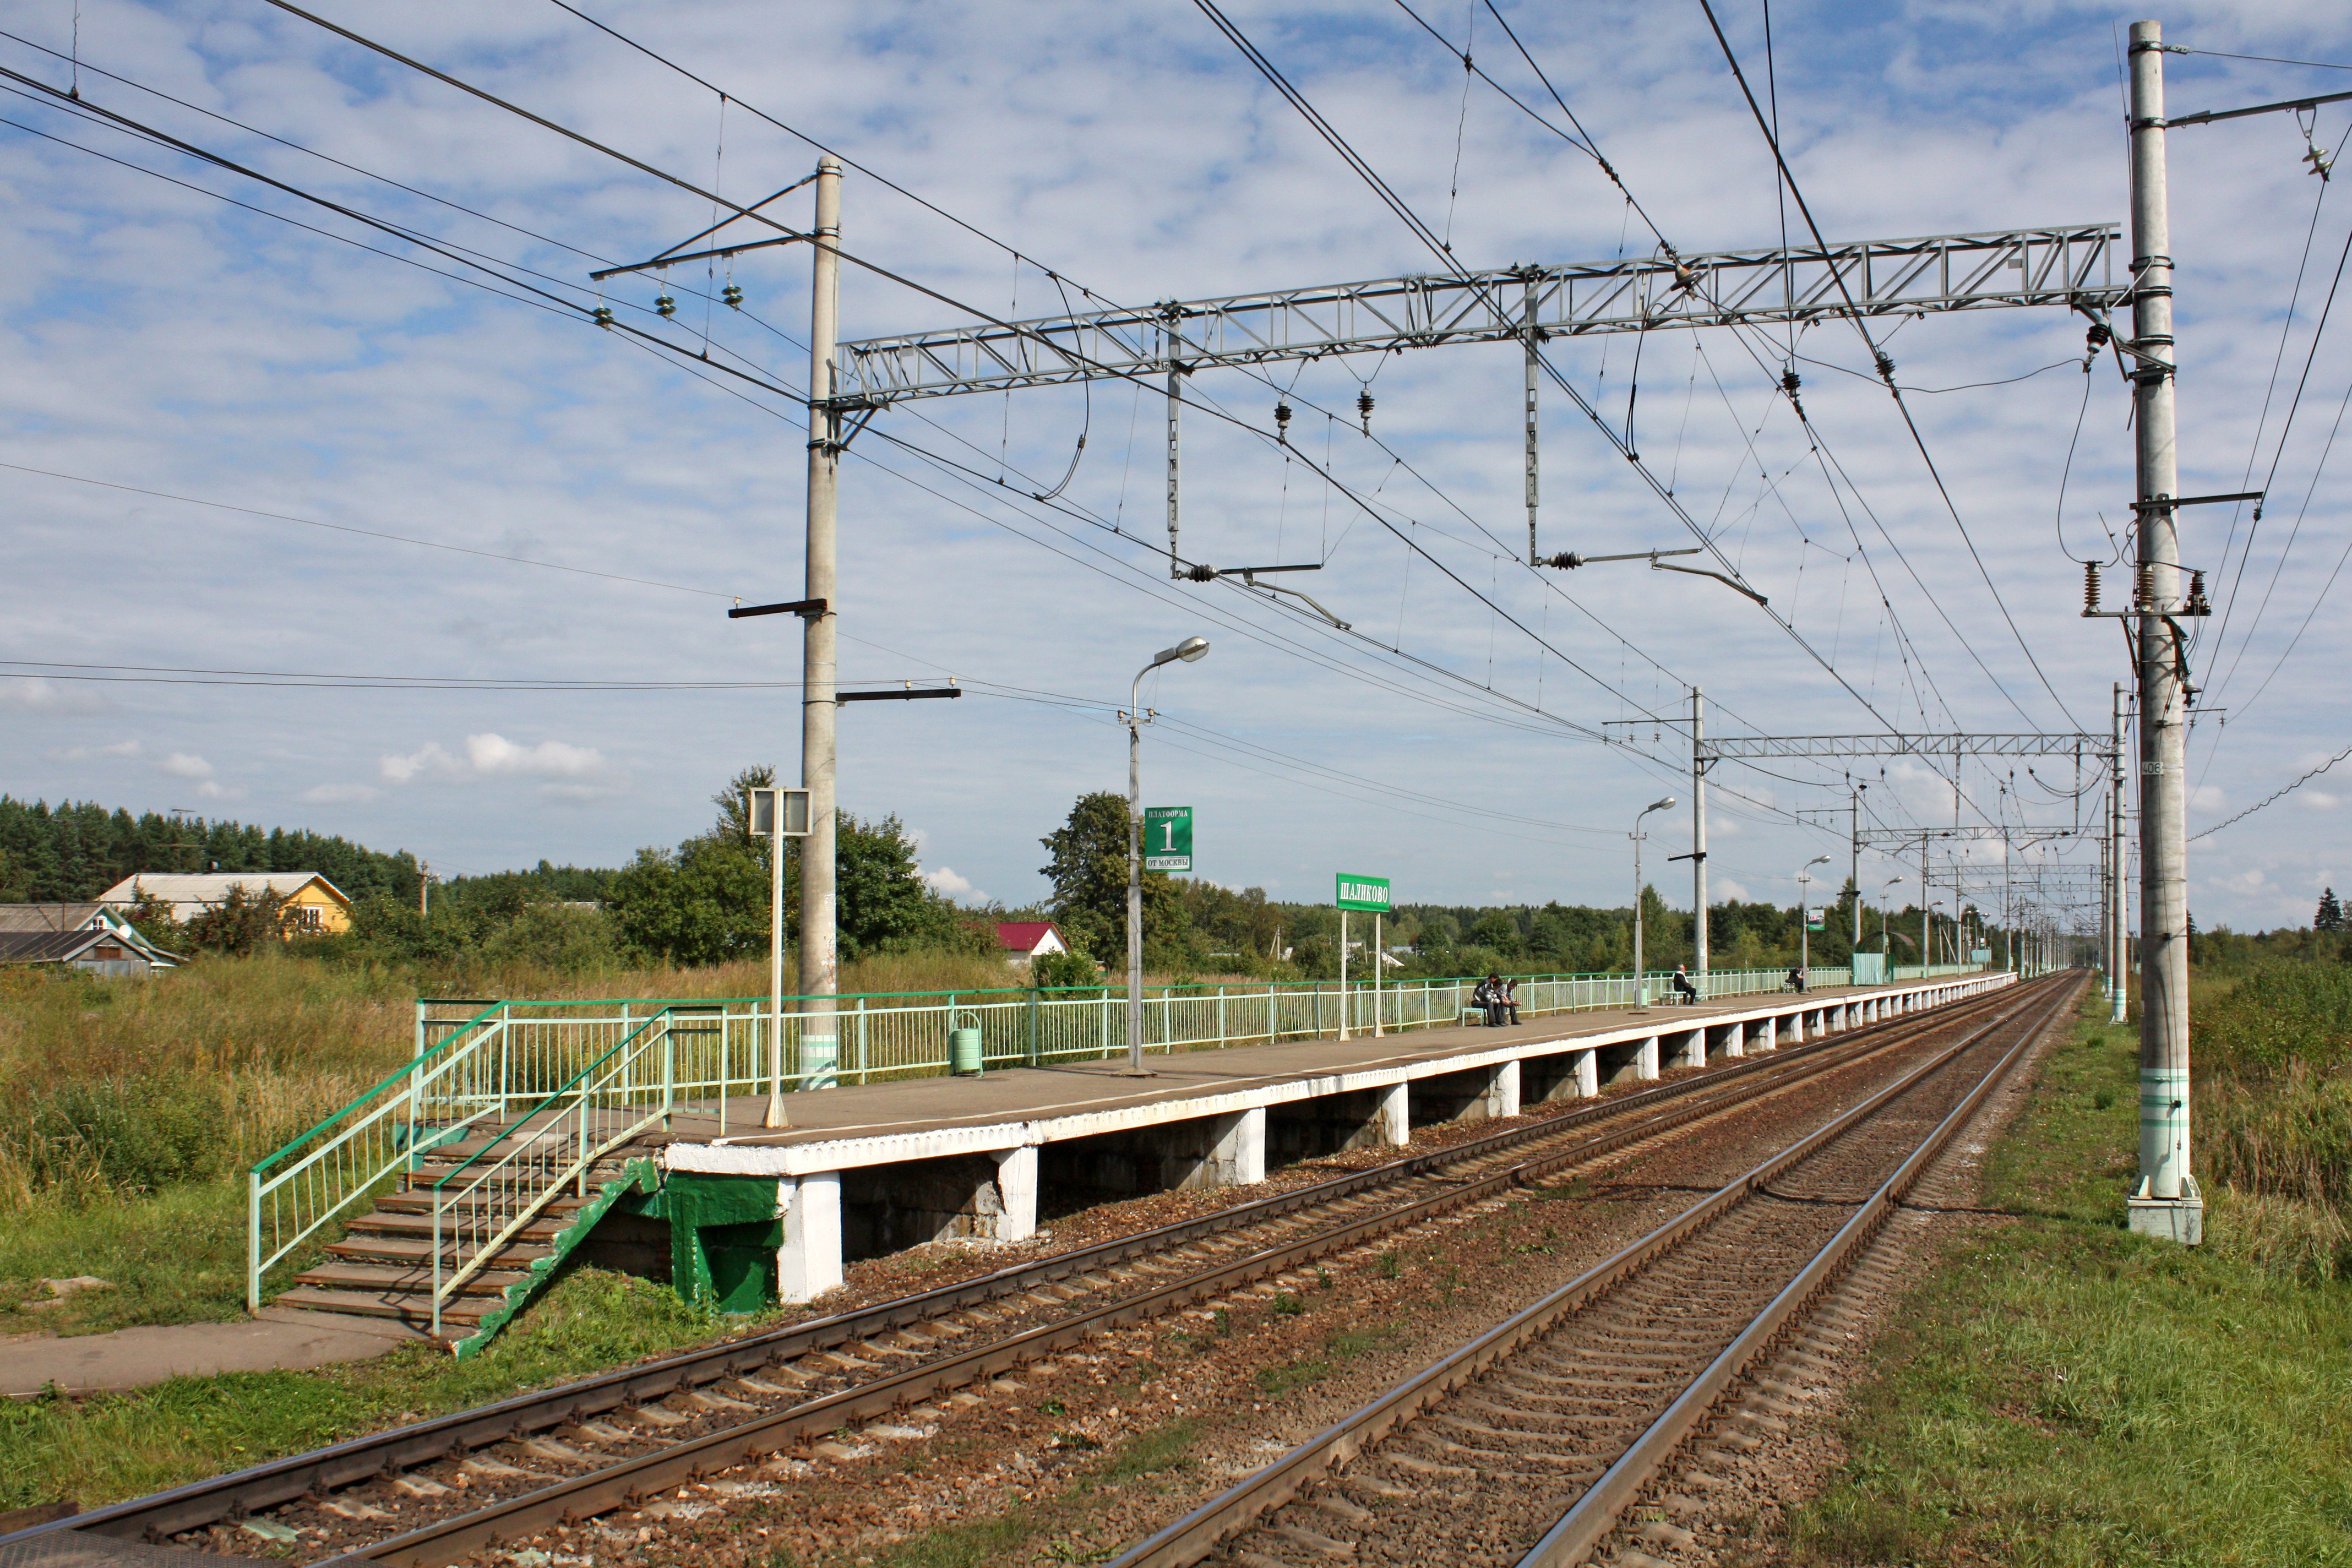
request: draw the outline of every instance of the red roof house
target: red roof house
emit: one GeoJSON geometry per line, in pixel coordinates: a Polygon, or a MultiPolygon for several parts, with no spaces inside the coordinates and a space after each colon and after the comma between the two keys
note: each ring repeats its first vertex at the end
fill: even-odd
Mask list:
{"type": "Polygon", "coordinates": [[[997,944],[1009,962],[1015,964],[1027,963],[1043,954],[1069,952],[1053,921],[1003,921],[996,925],[997,944]]]}

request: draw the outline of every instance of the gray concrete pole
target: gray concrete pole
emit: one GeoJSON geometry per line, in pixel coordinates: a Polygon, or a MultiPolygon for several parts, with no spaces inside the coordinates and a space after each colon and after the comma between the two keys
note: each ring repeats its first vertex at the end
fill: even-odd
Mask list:
{"type": "Polygon", "coordinates": [[[1850,785],[1850,882],[1853,889],[1853,927],[1851,952],[1859,953],[1863,938],[1863,896],[1859,882],[1858,790],[1850,785]]]}
{"type": "Polygon", "coordinates": [[[2201,1240],[2201,1199],[2190,1176],[2189,1066],[2184,779],[2187,694],[2177,672],[2175,636],[2168,616],[2180,608],[2178,525],[2170,501],[2178,494],[2175,383],[2161,25],[2143,19],[2131,26],[2132,268],[2135,275],[2133,333],[2139,585],[2137,656],[2140,697],[2142,906],[2141,1168],[2131,1228],[2192,1243],[2201,1240]]]}
{"type": "Polygon", "coordinates": [[[804,614],[803,744],[803,785],[809,792],[810,830],[803,841],[799,918],[799,989],[802,995],[801,1088],[829,1088],[835,1081],[838,1046],[835,1000],[838,988],[836,868],[837,839],[836,752],[837,622],[836,528],[839,416],[829,405],[835,389],[842,163],[829,154],[819,160],[814,203],[806,537],[805,598],[824,603],[823,612],[804,614]]]}
{"type": "Polygon", "coordinates": [[[1709,951],[1706,855],[1706,765],[1703,756],[1704,718],[1703,693],[1696,685],[1692,689],[1693,719],[1693,862],[1695,959],[1694,971],[1703,998],[1706,989],[1705,977],[1709,970],[1709,951]]]}
{"type": "Polygon", "coordinates": [[[1129,716],[1129,783],[1128,806],[1127,955],[1127,1012],[1129,1070],[1133,1076],[1145,1076],[1142,1061],[1142,907],[1140,877],[1139,711],[1134,705],[1139,700],[1139,673],[1129,716]]]}
{"type": "Polygon", "coordinates": [[[2108,888],[2109,968],[2111,978],[2110,1023],[2117,1026],[2126,1021],[2128,1002],[2129,942],[2125,819],[2126,755],[2126,692],[2120,681],[2114,686],[2111,743],[2111,784],[2107,837],[2111,868],[2108,888]]]}
{"type": "Polygon", "coordinates": [[[1644,1005],[1646,999],[1643,979],[1644,954],[1643,944],[1642,851],[1642,818],[1644,814],[1637,814],[1635,827],[1631,836],[1633,841],[1633,971],[1635,981],[1634,1006],[1638,1011],[1644,1005]]]}

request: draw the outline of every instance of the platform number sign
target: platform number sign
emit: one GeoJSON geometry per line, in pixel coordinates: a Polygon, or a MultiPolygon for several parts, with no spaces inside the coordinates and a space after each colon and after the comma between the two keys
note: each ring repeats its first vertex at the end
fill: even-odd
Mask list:
{"type": "Polygon", "coordinates": [[[1342,910],[1385,913],[1391,909],[1391,888],[1389,879],[1340,872],[1336,879],[1336,906],[1342,910]]]}
{"type": "Polygon", "coordinates": [[[1193,814],[1191,806],[1145,808],[1143,837],[1144,868],[1148,871],[1191,873],[1193,868],[1193,814]]]}

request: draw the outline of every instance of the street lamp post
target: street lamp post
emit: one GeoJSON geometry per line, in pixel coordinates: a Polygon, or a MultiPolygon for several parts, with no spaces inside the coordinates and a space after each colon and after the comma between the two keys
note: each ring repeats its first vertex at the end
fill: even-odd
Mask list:
{"type": "Polygon", "coordinates": [[[1204,637],[1192,637],[1158,653],[1138,673],[1132,685],[1129,710],[1121,715],[1128,726],[1129,740],[1129,785],[1128,805],[1127,964],[1127,1001],[1129,1076],[1149,1076],[1142,1064],[1141,810],[1139,790],[1139,726],[1150,718],[1139,710],[1140,679],[1165,665],[1177,661],[1194,662],[1205,656],[1211,646],[1204,637]]]}
{"type": "Polygon", "coordinates": [[[1828,863],[1831,858],[1823,854],[1808,862],[1797,875],[1801,891],[1801,960],[1800,970],[1804,986],[1810,988],[1810,917],[1808,889],[1811,879],[1810,871],[1812,867],[1828,863]]]}
{"type": "Polygon", "coordinates": [[[1633,843],[1633,898],[1632,917],[1633,940],[1633,967],[1635,989],[1633,1012],[1646,1010],[1646,983],[1644,978],[1643,883],[1641,847],[1645,836],[1641,830],[1642,819],[1651,813],[1671,808],[1677,804],[1676,797],[1668,796],[1653,803],[1638,813],[1631,837],[1633,843]]]}
{"type": "Polygon", "coordinates": [[[1883,966],[1886,971],[1882,976],[1882,982],[1891,981],[1891,937],[1887,902],[1887,890],[1902,882],[1904,879],[1898,876],[1888,879],[1882,887],[1881,897],[1882,929],[1882,952],[1883,966]]]}

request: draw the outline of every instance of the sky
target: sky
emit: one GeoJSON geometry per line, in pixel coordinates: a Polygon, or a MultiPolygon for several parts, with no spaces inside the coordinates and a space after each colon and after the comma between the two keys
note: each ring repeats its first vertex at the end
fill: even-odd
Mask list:
{"type": "MultiPolygon", "coordinates": [[[[0,244],[17,292],[0,326],[0,791],[336,832],[458,876],[549,860],[608,866],[707,826],[712,792],[749,763],[798,774],[799,621],[722,611],[802,595],[810,255],[795,245],[597,285],[588,272],[667,250],[717,221],[705,190],[748,204],[844,155],[845,338],[1432,271],[1441,263],[1193,5],[413,4],[318,0],[323,17],[635,160],[636,168],[269,5],[25,0],[0,35],[0,244]],[[109,111],[250,170],[212,164],[87,111],[109,111]],[[598,303],[674,349],[592,323],[598,303]]],[[[1649,879],[1687,908],[1690,689],[1703,689],[1711,736],[2104,731],[2127,662],[2115,622],[2080,619],[2083,559],[2105,561],[2108,604],[2128,595],[2129,396],[2110,354],[2084,370],[2084,321],[2053,307],[1876,322],[1920,437],[1916,445],[1851,325],[1656,331],[1554,342],[1548,355],[1787,624],[1716,582],[1615,562],[1562,574],[1524,564],[1520,350],[1484,344],[1202,373],[1182,416],[1182,551],[1214,564],[1319,564],[1285,579],[1325,607],[1167,577],[1164,396],[1129,381],[911,401],[877,415],[841,468],[839,613],[845,685],[959,684],[959,700],[849,705],[839,717],[842,806],[908,825],[934,887],[966,902],[1040,900],[1043,837],[1085,792],[1125,787],[1124,677],[1187,635],[1213,650],[1145,680],[1144,804],[1194,806],[1199,876],[1324,902],[1338,871],[1391,877],[1399,902],[1624,902],[1641,808],[1649,879]],[[1796,370],[1813,439],[1777,384],[1796,370]]],[[[2192,645],[2191,835],[2214,828],[2352,744],[2345,605],[2352,353],[2330,311],[2352,210],[2305,159],[2347,137],[2345,103],[2170,133],[2182,493],[2267,489],[2267,503],[2183,512],[2183,550],[2217,606],[2192,645]]],[[[1224,12],[1465,267],[1597,261],[1775,245],[1806,232],[1698,4],[1502,5],[1525,58],[1482,4],[1230,4],[1224,12]],[[1568,134],[1549,84],[1623,184],[1568,134]]],[[[2128,215],[2118,58],[2129,12],[2036,4],[1782,5],[1717,6],[1822,232],[1839,241],[2122,220],[2128,215]]],[[[1996,822],[2070,835],[1935,850],[1937,897],[2080,918],[2105,780],[2070,755],[1936,771],[1919,761],[1721,763],[1709,781],[1709,895],[1791,902],[1843,879],[1850,805],[1880,829],[1996,822]]],[[[2322,887],[2352,882],[2352,766],[2191,843],[2191,909],[2201,927],[2305,924],[2322,887]]],[[[2352,22],[2338,6],[2195,4],[2165,17],[2173,113],[2351,89],[2352,22]]],[[[1555,385],[1541,391],[1542,549],[1601,555],[1700,542],[1555,385]]],[[[1870,896],[1916,902],[1918,867],[1866,850],[1870,896]]],[[[773,209],[805,225],[806,189],[773,209]]]]}

